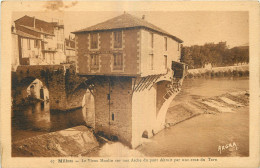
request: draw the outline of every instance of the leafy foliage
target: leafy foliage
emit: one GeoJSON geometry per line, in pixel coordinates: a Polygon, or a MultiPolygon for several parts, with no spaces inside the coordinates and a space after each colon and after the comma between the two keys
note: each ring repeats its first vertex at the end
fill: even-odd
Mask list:
{"type": "Polygon", "coordinates": [[[247,46],[236,47],[229,49],[226,44],[226,42],[220,42],[217,44],[211,43],[207,43],[202,46],[197,45],[189,46],[191,47],[184,46],[182,47],[181,56],[181,61],[191,66],[189,67],[192,68],[201,68],[205,66],[205,64],[210,64],[215,67],[222,66],[229,66],[240,63],[248,63],[249,61],[249,47],[247,46]]]}

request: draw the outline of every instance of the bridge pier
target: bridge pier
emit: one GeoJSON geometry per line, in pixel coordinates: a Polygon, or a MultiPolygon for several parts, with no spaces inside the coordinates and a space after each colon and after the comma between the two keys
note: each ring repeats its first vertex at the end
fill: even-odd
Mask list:
{"type": "Polygon", "coordinates": [[[165,99],[164,96],[167,92],[168,88],[171,84],[171,82],[166,80],[163,75],[152,75],[144,78],[138,77],[99,77],[95,77],[99,80],[96,80],[94,89],[95,105],[95,132],[113,139],[117,139],[132,148],[136,147],[142,143],[143,137],[149,138],[164,128],[165,124],[165,118],[168,107],[177,93],[171,95],[165,99]]]}
{"type": "Polygon", "coordinates": [[[12,86],[14,94],[13,93],[13,97],[17,104],[23,103],[21,101],[24,96],[21,92],[28,87],[35,79],[39,79],[48,90],[49,92],[49,101],[51,110],[57,110],[64,111],[72,109],[82,107],[82,101],[83,97],[86,92],[86,88],[85,87],[78,89],[79,85],[87,78],[77,76],[75,73],[75,69],[76,68],[62,65],[38,65],[36,66],[31,65],[27,66],[18,66],[15,77],[17,79],[12,81],[12,86]]]}

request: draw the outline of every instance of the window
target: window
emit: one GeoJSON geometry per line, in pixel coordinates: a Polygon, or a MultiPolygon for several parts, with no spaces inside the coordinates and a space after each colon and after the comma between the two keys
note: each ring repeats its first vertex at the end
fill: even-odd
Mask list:
{"type": "Polygon", "coordinates": [[[153,70],[154,68],[154,62],[153,64],[154,59],[154,55],[152,54],[150,54],[150,69],[153,70]]]}
{"type": "Polygon", "coordinates": [[[114,48],[122,48],[122,31],[118,31],[113,33],[114,35],[114,48]]]}
{"type": "Polygon", "coordinates": [[[167,55],[164,55],[164,61],[165,69],[167,69],[167,55]]]}
{"type": "Polygon", "coordinates": [[[99,69],[99,55],[97,54],[91,54],[90,56],[91,62],[90,60],[91,66],[89,67],[93,70],[95,70],[99,69]]]}
{"type": "Polygon", "coordinates": [[[151,48],[153,48],[154,38],[154,37],[153,33],[150,33],[150,44],[151,48]]]}
{"type": "Polygon", "coordinates": [[[112,121],[114,121],[114,113],[112,113],[112,121]]]}
{"type": "Polygon", "coordinates": [[[30,43],[30,39],[27,39],[27,45],[29,51],[31,48],[30,43]]]}
{"type": "Polygon", "coordinates": [[[90,47],[92,49],[98,49],[98,34],[96,33],[92,33],[94,34],[90,34],[90,44],[91,42],[90,47]]]}
{"type": "Polygon", "coordinates": [[[123,54],[121,53],[114,53],[113,56],[113,70],[123,70],[123,54]]]}
{"type": "Polygon", "coordinates": [[[167,50],[167,37],[164,37],[165,50],[166,52],[167,50]]]}

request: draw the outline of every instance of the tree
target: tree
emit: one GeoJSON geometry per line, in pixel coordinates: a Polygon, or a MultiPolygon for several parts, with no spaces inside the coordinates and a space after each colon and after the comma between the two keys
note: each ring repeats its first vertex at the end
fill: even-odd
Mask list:
{"type": "Polygon", "coordinates": [[[248,46],[236,47],[229,49],[226,44],[226,42],[220,42],[216,44],[212,43],[207,43],[202,46],[196,45],[194,45],[189,47],[185,46],[182,46],[181,57],[181,61],[187,64],[192,68],[200,68],[204,66],[206,64],[211,63],[213,67],[214,66],[228,66],[233,65],[239,63],[249,62],[249,48],[248,46]]]}

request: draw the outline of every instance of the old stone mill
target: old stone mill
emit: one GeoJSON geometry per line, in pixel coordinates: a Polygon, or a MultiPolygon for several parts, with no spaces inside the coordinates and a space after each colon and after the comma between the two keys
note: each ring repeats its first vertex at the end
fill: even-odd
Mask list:
{"type": "MultiPolygon", "coordinates": [[[[94,129],[95,133],[111,138],[117,139],[132,148],[136,147],[141,144],[142,137],[149,138],[161,130],[165,127],[165,118],[168,107],[180,90],[187,66],[180,62],[181,44],[183,41],[152,24],[147,22],[144,18],[140,19],[126,13],[119,16],[93,26],[73,32],[75,35],[76,66],[61,65],[18,65],[16,72],[17,79],[15,85],[14,101],[19,101],[22,93],[21,91],[37,78],[49,91],[48,100],[50,104],[50,109],[55,110],[65,111],[81,107],[83,97],[87,90],[94,96],[95,111],[87,120],[86,125],[94,129]]],[[[43,95],[41,98],[46,99],[43,95]]]]}

